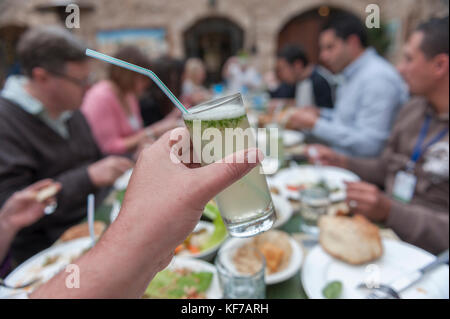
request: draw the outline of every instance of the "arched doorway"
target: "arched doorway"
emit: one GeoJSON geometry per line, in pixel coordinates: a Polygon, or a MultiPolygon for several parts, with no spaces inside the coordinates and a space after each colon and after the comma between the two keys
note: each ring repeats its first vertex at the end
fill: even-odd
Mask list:
{"type": "Polygon", "coordinates": [[[200,58],[205,62],[207,70],[207,84],[222,82],[221,71],[224,64],[229,57],[235,55],[243,48],[244,40],[244,32],[240,27],[230,20],[226,18],[206,18],[197,22],[184,33],[184,41],[186,57],[196,57],[200,58]]]}
{"type": "Polygon", "coordinates": [[[27,28],[23,26],[13,25],[7,25],[0,27],[0,89],[2,88],[4,81],[8,75],[16,74],[20,73],[20,70],[16,54],[16,47],[21,35],[25,32],[27,28]]]}
{"type": "Polygon", "coordinates": [[[319,58],[319,43],[318,45],[319,34],[323,24],[331,15],[344,11],[345,10],[323,6],[309,10],[296,16],[286,23],[279,33],[277,46],[279,50],[281,48],[287,44],[298,44],[304,47],[312,63],[317,63],[319,58]]]}

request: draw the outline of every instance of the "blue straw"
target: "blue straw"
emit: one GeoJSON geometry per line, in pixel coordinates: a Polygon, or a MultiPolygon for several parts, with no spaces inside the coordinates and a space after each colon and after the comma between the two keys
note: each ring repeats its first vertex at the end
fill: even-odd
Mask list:
{"type": "Polygon", "coordinates": [[[167,96],[180,111],[186,114],[188,111],[183,105],[167,87],[157,76],[155,73],[150,70],[144,68],[121,60],[107,55],[90,49],[86,49],[86,55],[115,65],[147,76],[151,78],[167,96]]]}

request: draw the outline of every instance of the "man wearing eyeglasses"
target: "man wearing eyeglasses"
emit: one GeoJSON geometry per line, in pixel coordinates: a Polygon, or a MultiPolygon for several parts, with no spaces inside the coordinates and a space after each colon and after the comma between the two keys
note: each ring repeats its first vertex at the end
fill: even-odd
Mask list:
{"type": "Polygon", "coordinates": [[[84,95],[90,84],[90,67],[85,55],[85,46],[66,30],[53,27],[31,29],[20,40],[17,49],[24,76],[13,76],[8,78],[0,95],[0,205],[4,203],[13,193],[39,180],[50,178],[62,184],[62,189],[57,198],[57,207],[53,213],[19,232],[13,243],[11,254],[16,262],[20,262],[51,245],[66,229],[82,220],[86,214],[86,199],[88,194],[95,193],[99,203],[104,196],[106,189],[113,184],[116,179],[132,166],[132,162],[125,158],[117,157],[104,158],[95,143],[88,125],[79,110],[84,95]]]}

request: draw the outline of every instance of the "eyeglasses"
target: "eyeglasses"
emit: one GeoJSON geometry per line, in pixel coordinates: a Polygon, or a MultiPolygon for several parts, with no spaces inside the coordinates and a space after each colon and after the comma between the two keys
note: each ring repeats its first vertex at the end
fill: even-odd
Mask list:
{"type": "Polygon", "coordinates": [[[92,74],[88,74],[90,75],[86,78],[84,79],[79,79],[68,75],[63,73],[58,72],[48,71],[52,74],[58,77],[60,77],[67,80],[84,89],[85,90],[89,88],[94,82],[94,79],[92,74]]]}

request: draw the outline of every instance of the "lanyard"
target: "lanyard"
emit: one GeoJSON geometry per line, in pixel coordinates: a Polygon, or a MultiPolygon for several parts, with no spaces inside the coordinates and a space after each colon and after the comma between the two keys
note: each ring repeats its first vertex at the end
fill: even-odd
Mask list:
{"type": "Polygon", "coordinates": [[[432,145],[437,142],[445,136],[448,132],[448,128],[446,128],[442,130],[425,145],[421,145],[423,144],[429,129],[431,118],[428,114],[423,125],[420,132],[419,137],[414,148],[413,155],[412,153],[411,160],[412,164],[416,164],[419,159],[424,152],[432,145]]]}

